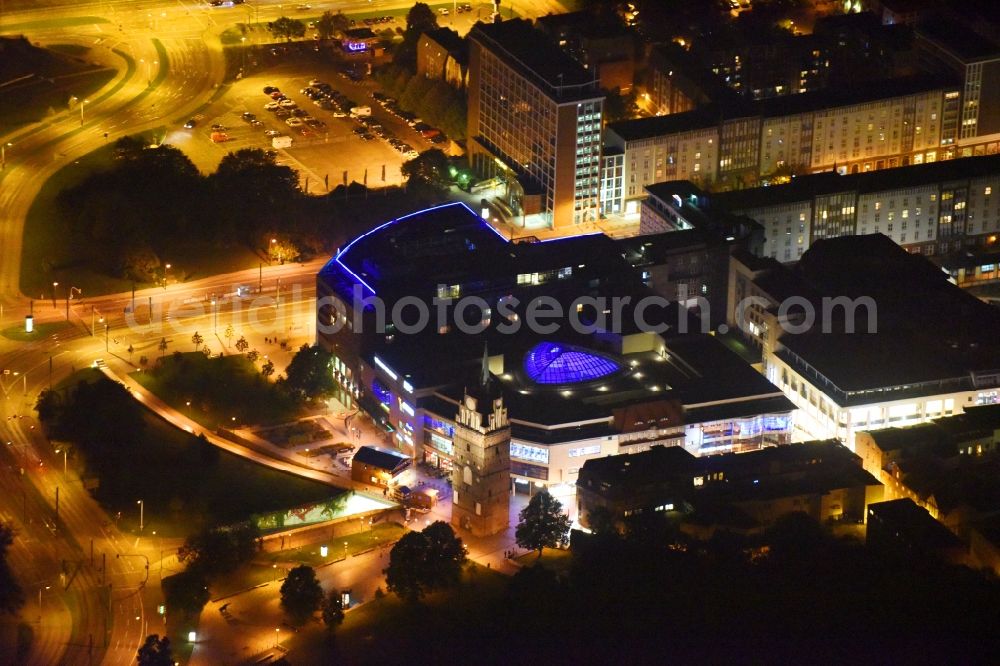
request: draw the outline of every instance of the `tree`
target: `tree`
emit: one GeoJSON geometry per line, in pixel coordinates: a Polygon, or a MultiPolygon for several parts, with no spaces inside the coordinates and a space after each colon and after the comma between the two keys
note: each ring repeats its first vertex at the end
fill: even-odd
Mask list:
{"type": "Polygon", "coordinates": [[[187,538],[184,544],[178,551],[178,559],[186,564],[189,571],[197,571],[210,578],[231,572],[252,559],[259,548],[260,534],[255,524],[247,522],[233,528],[205,529],[187,538]]]}
{"type": "Polygon", "coordinates": [[[235,346],[238,352],[245,353],[249,347],[249,344],[245,338],[242,336],[236,341],[235,346]]]}
{"type": "Polygon", "coordinates": [[[134,348],[132,344],[130,343],[128,349],[127,347],[127,352],[129,355],[129,361],[131,362],[133,354],[134,354],[134,348]]]}
{"type": "Polygon", "coordinates": [[[14,576],[7,561],[7,551],[12,544],[15,533],[12,527],[4,523],[0,523],[0,614],[15,614],[23,605],[25,600],[23,591],[14,576]]]}
{"type": "Polygon", "coordinates": [[[619,532],[616,527],[614,517],[610,510],[604,506],[597,506],[589,512],[588,517],[589,526],[593,534],[597,536],[611,535],[615,535],[619,532]]]}
{"type": "Polygon", "coordinates": [[[604,113],[609,121],[617,121],[630,119],[636,117],[638,110],[636,103],[637,95],[634,91],[627,95],[623,95],[618,87],[609,92],[605,100],[604,109],[604,113]]]}
{"type": "Polygon", "coordinates": [[[426,583],[424,575],[424,559],[427,548],[426,537],[423,532],[408,532],[395,544],[390,553],[390,559],[389,566],[384,570],[388,590],[394,592],[401,598],[412,603],[418,601],[426,591],[426,583]]]}
{"type": "Polygon", "coordinates": [[[286,370],[286,378],[285,386],[297,399],[321,399],[333,394],[336,388],[332,372],[332,354],[318,345],[309,346],[304,344],[296,353],[286,370]]]}
{"type": "Polygon", "coordinates": [[[423,152],[417,157],[405,162],[401,167],[401,173],[408,181],[408,187],[414,185],[429,191],[434,194],[441,195],[445,193],[452,182],[449,170],[450,164],[448,158],[440,149],[433,148],[423,152]]]}
{"type": "Polygon", "coordinates": [[[231,339],[234,335],[234,331],[233,327],[230,323],[226,328],[224,332],[224,336],[227,342],[227,347],[228,347],[231,339]]]}
{"type": "Polygon", "coordinates": [[[461,538],[457,537],[449,524],[442,521],[436,521],[422,531],[427,540],[426,571],[428,586],[433,589],[453,586],[459,582],[462,567],[466,561],[465,549],[461,538]]]}
{"type": "Polygon", "coordinates": [[[280,588],[281,606],[289,615],[295,623],[302,624],[319,608],[323,598],[323,591],[316,577],[314,569],[306,565],[299,565],[291,570],[280,588]]]}
{"type": "Polygon", "coordinates": [[[39,395],[35,407],[39,420],[48,427],[50,425],[54,426],[56,422],[61,414],[62,403],[58,392],[51,389],[43,389],[39,395]]]}
{"type": "Polygon", "coordinates": [[[302,37],[305,35],[306,27],[303,21],[283,16],[268,24],[268,29],[276,37],[283,37],[289,42],[296,37],[302,37]]]}
{"type": "Polygon", "coordinates": [[[349,20],[340,10],[336,14],[326,11],[322,15],[316,22],[316,29],[320,38],[325,40],[329,39],[338,34],[342,34],[348,30],[350,26],[349,20]]]}
{"type": "Polygon", "coordinates": [[[161,353],[161,358],[164,356],[169,344],[166,338],[161,338],[161,340],[158,344],[158,348],[161,353]]]}
{"type": "Polygon", "coordinates": [[[251,363],[255,363],[259,359],[260,353],[255,349],[247,352],[247,358],[251,363]]]}
{"type": "Polygon", "coordinates": [[[393,54],[393,64],[411,71],[415,71],[417,43],[421,34],[438,28],[437,18],[433,10],[425,3],[418,2],[407,12],[406,28],[403,34],[403,39],[393,54]]]}
{"type": "Polygon", "coordinates": [[[322,605],[322,619],[331,638],[337,628],[344,621],[344,611],[342,601],[342,597],[338,589],[332,588],[329,592],[322,605]]]}
{"type": "Polygon", "coordinates": [[[263,365],[261,369],[261,373],[264,377],[266,379],[273,375],[275,371],[275,366],[271,360],[267,360],[263,365]]]}
{"type": "Polygon", "coordinates": [[[420,532],[409,532],[391,550],[389,566],[385,570],[388,589],[407,601],[416,602],[428,591],[447,587],[457,583],[466,560],[465,550],[461,539],[455,535],[450,525],[442,521],[437,521],[420,532]]]}
{"type": "Polygon", "coordinates": [[[196,331],[192,336],[191,340],[195,347],[196,352],[200,346],[204,342],[204,338],[196,331]]]}
{"type": "Polygon", "coordinates": [[[173,666],[174,662],[169,637],[165,636],[161,639],[158,634],[153,634],[146,637],[144,644],[139,649],[137,655],[138,664],[141,666],[173,666]]]}
{"type": "Polygon", "coordinates": [[[163,579],[162,586],[168,612],[179,612],[184,614],[195,615],[200,612],[209,599],[208,581],[202,572],[195,570],[186,570],[163,579]]]}
{"type": "Polygon", "coordinates": [[[154,282],[157,278],[161,271],[161,262],[155,251],[147,244],[142,241],[123,247],[119,256],[117,270],[120,277],[141,282],[154,282]]]}
{"type": "Polygon", "coordinates": [[[540,558],[544,547],[554,548],[567,543],[571,520],[563,513],[561,503],[550,495],[545,489],[531,498],[528,505],[520,512],[518,524],[515,531],[516,543],[523,548],[537,550],[540,558]]]}

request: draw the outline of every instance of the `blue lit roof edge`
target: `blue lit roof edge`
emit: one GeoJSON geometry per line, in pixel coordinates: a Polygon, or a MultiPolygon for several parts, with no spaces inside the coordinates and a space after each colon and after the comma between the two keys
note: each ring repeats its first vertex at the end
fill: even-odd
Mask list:
{"type": "Polygon", "coordinates": [[[564,236],[539,240],[538,243],[546,243],[569,240],[593,236],[606,235],[601,231],[597,231],[584,234],[578,234],[570,236],[564,236]]]}
{"type": "Polygon", "coordinates": [[[386,227],[414,216],[437,210],[454,206],[462,206],[483,225],[494,233],[506,243],[510,243],[509,239],[484,220],[464,202],[458,201],[439,205],[413,212],[386,222],[358,236],[337,252],[331,261],[335,261],[374,295],[376,291],[363,279],[344,263],[341,258],[354,244],[372,234],[386,227]]]}

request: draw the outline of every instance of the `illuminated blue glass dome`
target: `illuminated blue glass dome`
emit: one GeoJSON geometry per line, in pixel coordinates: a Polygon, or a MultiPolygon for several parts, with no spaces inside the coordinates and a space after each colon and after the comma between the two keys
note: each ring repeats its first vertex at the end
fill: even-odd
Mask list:
{"type": "Polygon", "coordinates": [[[621,368],[618,364],[603,356],[577,348],[558,343],[544,342],[536,345],[527,352],[524,361],[524,368],[530,379],[541,384],[568,384],[592,381],[616,372],[621,368]]]}

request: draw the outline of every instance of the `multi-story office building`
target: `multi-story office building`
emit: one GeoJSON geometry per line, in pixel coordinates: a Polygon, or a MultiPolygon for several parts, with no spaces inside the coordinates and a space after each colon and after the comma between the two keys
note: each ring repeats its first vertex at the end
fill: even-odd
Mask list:
{"type": "MultiPolygon", "coordinates": [[[[407,455],[450,470],[458,458],[455,448],[473,435],[455,420],[467,395],[469,369],[480,368],[487,340],[491,385],[501,390],[510,425],[510,473],[515,489],[525,491],[536,485],[565,486],[570,493],[580,467],[587,458],[646,449],[655,444],[685,447],[692,455],[749,450],[790,442],[792,427],[792,405],[772,384],[700,326],[681,304],[642,300],[654,294],[640,279],[641,256],[631,265],[622,257],[629,247],[598,234],[531,243],[513,243],[501,237],[464,204],[450,204],[391,221],[347,244],[322,270],[317,278],[318,342],[333,353],[335,373],[345,400],[360,404],[392,434],[394,444],[407,455]],[[560,305],[563,316],[544,317],[539,328],[529,322],[531,304],[560,305]],[[619,312],[602,321],[595,316],[602,302],[619,312]],[[456,301],[479,302],[459,315],[456,301]],[[432,314],[420,326],[419,302],[432,314]],[[641,310],[645,325],[635,321],[641,310]]],[[[656,263],[670,262],[667,248],[650,247],[646,256],[656,263]]],[[[688,254],[716,265],[718,257],[693,249],[688,254]]],[[[690,279],[669,265],[667,279],[690,279]]]]}
{"type": "Polygon", "coordinates": [[[746,215],[762,225],[765,237],[762,254],[784,262],[797,260],[816,240],[841,236],[882,233],[911,252],[943,257],[951,253],[973,249],[997,249],[1000,226],[1000,155],[942,162],[882,171],[841,176],[829,173],[798,177],[788,184],[711,194],[711,206],[735,215],[746,215]]]}
{"type": "Polygon", "coordinates": [[[758,534],[789,512],[805,512],[820,522],[863,522],[868,503],[882,501],[883,485],[863,468],[859,458],[836,440],[810,442],[746,453],[695,458],[681,449],[658,447],[645,452],[588,460],[582,468],[577,483],[578,521],[588,527],[592,512],[601,508],[618,524],[637,514],[667,512],[681,523],[683,531],[691,535],[710,537],[716,529],[758,534]]]}
{"type": "Polygon", "coordinates": [[[515,20],[486,25],[478,23],[469,34],[468,147],[471,164],[482,177],[502,177],[505,184],[505,203],[526,228],[553,228],[572,233],[577,226],[596,220],[599,214],[599,189],[601,185],[601,137],[604,96],[593,75],[525,21],[515,20]]]}
{"type": "Polygon", "coordinates": [[[996,402],[1000,383],[1000,311],[950,283],[947,275],[923,256],[910,254],[881,234],[819,240],[804,254],[794,269],[756,258],[734,254],[727,322],[761,347],[763,372],[799,409],[795,424],[812,437],[835,437],[852,447],[856,431],[915,424],[963,412],[966,407],[996,402]]]}
{"type": "Polygon", "coordinates": [[[993,136],[994,142],[1000,139],[1000,90],[996,84],[1000,77],[1000,45],[948,19],[939,18],[922,24],[916,30],[916,45],[923,68],[928,71],[941,70],[958,77],[962,84],[960,126],[956,142],[960,149],[959,155],[984,154],[987,149],[977,137],[993,136]],[[968,153],[964,152],[966,147],[972,150],[968,153]]]}
{"type": "MultiPolygon", "coordinates": [[[[956,152],[960,95],[959,86],[945,86],[926,78],[893,81],[836,93],[828,91],[763,100],[754,104],[752,113],[743,112],[745,105],[701,108],[689,112],[609,124],[604,143],[624,154],[622,202],[608,201],[604,205],[635,213],[648,185],[668,179],[685,179],[724,189],[752,186],[763,180],[786,180],[788,175],[834,171],[843,174],[938,161],[964,155],[956,152]]],[[[991,142],[984,140],[981,150],[988,152],[991,142]]]]}

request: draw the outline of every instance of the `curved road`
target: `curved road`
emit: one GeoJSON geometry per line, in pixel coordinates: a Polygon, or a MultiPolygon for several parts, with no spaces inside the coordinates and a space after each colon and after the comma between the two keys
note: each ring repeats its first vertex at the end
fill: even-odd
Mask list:
{"type": "MultiPolygon", "coordinates": [[[[67,331],[42,341],[12,345],[0,342],[0,369],[16,368],[21,385],[15,387],[10,375],[2,376],[4,391],[0,434],[5,444],[0,472],[0,511],[19,531],[10,559],[24,586],[28,602],[22,614],[35,633],[28,664],[131,664],[147,630],[147,600],[143,596],[146,573],[139,544],[126,542],[72,472],[66,476],[33,419],[19,418],[31,413],[31,400],[47,385],[49,357],[77,357],[64,346],[74,335],[67,331]],[[60,495],[58,516],[55,507],[56,487],[60,495]],[[107,571],[101,571],[102,553],[107,571]]],[[[223,78],[224,64],[216,36],[205,34],[207,23],[189,15],[157,29],[155,41],[147,5],[118,3],[7,13],[0,28],[42,20],[51,21],[76,15],[109,15],[111,22],[31,30],[32,41],[91,45],[88,58],[119,70],[119,74],[85,104],[81,115],[76,109],[0,138],[8,147],[6,168],[0,174],[0,300],[4,310],[0,326],[23,318],[28,306],[19,289],[24,220],[43,183],[65,164],[120,136],[156,127],[188,114],[206,101],[223,78]]],[[[60,375],[82,362],[75,358],[61,367],[60,375]]]]}
{"type": "MultiPolygon", "coordinates": [[[[150,616],[160,599],[157,580],[146,586],[147,564],[158,556],[150,540],[127,537],[114,527],[71,469],[67,474],[30,414],[38,392],[75,369],[89,364],[101,350],[100,334],[90,337],[101,314],[110,327],[104,345],[112,357],[111,331],[129,330],[114,337],[118,365],[125,369],[124,345],[148,350],[187,320],[207,331],[211,313],[173,314],[166,308],[160,329],[149,323],[149,304],[204,305],[214,293],[231,310],[237,301],[220,298],[238,284],[253,285],[259,281],[264,296],[279,294],[283,303],[301,304],[300,310],[276,311],[271,324],[282,330],[282,337],[312,318],[313,279],[319,263],[267,268],[265,283],[256,270],[136,293],[132,313],[133,295],[121,294],[74,302],[69,314],[73,325],[36,342],[16,343],[0,339],[0,377],[0,518],[19,529],[9,559],[23,584],[28,602],[21,615],[35,633],[31,653],[19,664],[132,664],[139,644],[150,631],[150,616]],[[288,287],[296,282],[304,286],[296,293],[288,287]]],[[[6,168],[0,172],[0,330],[24,319],[29,303],[19,290],[24,220],[44,182],[68,163],[121,136],[171,124],[194,113],[209,100],[224,77],[224,65],[219,35],[226,26],[253,16],[262,23],[291,12],[277,0],[228,8],[209,8],[205,3],[119,0],[77,4],[43,0],[37,3],[8,0],[0,18],[0,34],[29,33],[33,42],[74,43],[90,47],[88,58],[119,70],[119,74],[83,106],[0,137],[7,148],[6,168]]],[[[370,0],[315,3],[310,15],[326,10],[369,11],[370,0]]],[[[545,0],[514,9],[535,14],[564,11],[555,0],[545,0]]],[[[62,319],[64,311],[38,302],[35,311],[37,323],[62,319]]],[[[410,6],[406,0],[379,4],[385,10],[410,6]]],[[[8,646],[0,643],[0,665],[10,663],[8,646]]],[[[329,476],[299,469],[298,473],[315,478],[329,476]]]]}

